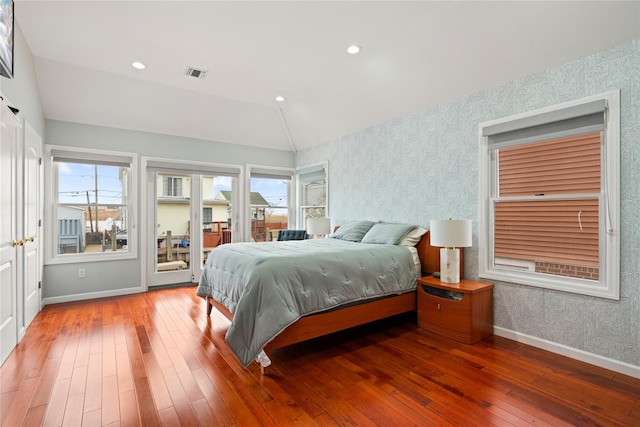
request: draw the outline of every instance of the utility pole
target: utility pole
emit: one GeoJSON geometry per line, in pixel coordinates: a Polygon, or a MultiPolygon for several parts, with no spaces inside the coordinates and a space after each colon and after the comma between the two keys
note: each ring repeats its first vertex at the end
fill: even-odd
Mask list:
{"type": "MultiPolygon", "coordinates": [[[[87,189],[86,194],[87,202],[89,214],[89,220],[91,229],[91,233],[95,232],[94,231],[93,222],[92,217],[90,199],[89,192],[87,189]]],[[[84,224],[84,229],[86,232],[86,224],[84,224]]]]}

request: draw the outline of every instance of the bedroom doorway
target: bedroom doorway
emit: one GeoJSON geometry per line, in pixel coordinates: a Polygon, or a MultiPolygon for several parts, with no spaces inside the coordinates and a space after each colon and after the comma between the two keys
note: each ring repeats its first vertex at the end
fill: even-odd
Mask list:
{"type": "Polygon", "coordinates": [[[196,173],[210,171],[201,165],[181,164],[172,164],[170,168],[167,162],[156,162],[150,161],[147,165],[147,203],[146,274],[148,287],[199,282],[203,267],[210,253],[222,244],[230,243],[234,238],[234,221],[232,221],[234,209],[234,188],[239,180],[232,174],[196,173]]]}

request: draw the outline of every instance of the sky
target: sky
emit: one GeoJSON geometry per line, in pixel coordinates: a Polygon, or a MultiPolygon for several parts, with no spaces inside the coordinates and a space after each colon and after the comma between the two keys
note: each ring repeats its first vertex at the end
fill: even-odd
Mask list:
{"type": "Polygon", "coordinates": [[[287,206],[288,183],[280,179],[251,178],[251,191],[260,193],[271,206],[287,206]]]}
{"type": "MultiPolygon", "coordinates": [[[[59,203],[86,204],[88,195],[90,203],[95,203],[96,185],[95,177],[97,173],[98,204],[121,204],[123,192],[122,184],[119,178],[119,168],[115,166],[92,165],[68,163],[58,163],[59,185],[58,191],[59,195],[59,203]]],[[[288,187],[287,182],[280,179],[251,178],[251,191],[260,193],[271,205],[286,206],[288,187]]],[[[221,190],[231,190],[231,177],[220,176],[215,178],[212,198],[221,190]]]]}
{"type": "Polygon", "coordinates": [[[123,193],[122,184],[119,178],[119,168],[114,166],[91,165],[68,163],[58,163],[58,185],[59,203],[87,204],[87,197],[90,203],[96,203],[96,182],[95,177],[97,171],[97,177],[98,203],[103,204],[122,204],[122,197],[123,193]]]}

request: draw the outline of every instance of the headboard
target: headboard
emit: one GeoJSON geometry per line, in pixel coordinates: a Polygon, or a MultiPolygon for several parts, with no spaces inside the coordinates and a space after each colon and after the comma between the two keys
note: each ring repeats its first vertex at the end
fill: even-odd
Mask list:
{"type": "MultiPolygon", "coordinates": [[[[415,245],[421,262],[421,267],[422,275],[429,275],[440,271],[440,247],[434,247],[430,245],[430,231],[427,231],[421,238],[419,242],[415,245]]],[[[464,279],[464,248],[460,248],[460,277],[464,279]]],[[[333,231],[334,233],[341,227],[335,226],[333,231]]]]}
{"type": "MultiPolygon", "coordinates": [[[[416,246],[422,267],[422,275],[428,275],[440,271],[440,248],[431,246],[430,243],[430,232],[426,232],[416,246]]],[[[464,248],[460,248],[460,277],[464,278],[464,248]]]]}

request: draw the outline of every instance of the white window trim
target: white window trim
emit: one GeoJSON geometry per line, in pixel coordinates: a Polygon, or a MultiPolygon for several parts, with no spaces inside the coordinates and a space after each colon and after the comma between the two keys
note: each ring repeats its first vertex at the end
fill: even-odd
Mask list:
{"type": "Polygon", "coordinates": [[[303,196],[302,191],[301,177],[306,174],[324,170],[325,174],[325,183],[326,187],[325,191],[326,195],[325,210],[325,216],[330,219],[329,206],[329,178],[328,161],[323,161],[321,162],[303,166],[296,169],[295,183],[297,200],[296,205],[297,218],[296,225],[298,229],[306,229],[306,225],[304,222],[303,208],[308,207],[302,205],[303,196]]]}
{"type": "Polygon", "coordinates": [[[136,153],[120,152],[64,146],[45,145],[45,174],[48,178],[49,187],[45,189],[45,204],[46,208],[45,222],[46,238],[50,241],[44,245],[45,265],[82,263],[134,259],[138,257],[138,157],[136,153]],[[55,210],[58,205],[56,198],[58,193],[57,184],[58,180],[55,174],[55,168],[52,161],[52,151],[68,153],[71,157],[78,158],[85,157],[89,160],[94,159],[109,158],[115,156],[130,159],[130,174],[127,191],[129,198],[127,206],[129,217],[127,252],[110,252],[86,253],[74,255],[58,255],[56,250],[57,234],[57,218],[55,210]]]}
{"type": "Polygon", "coordinates": [[[294,190],[295,180],[295,170],[292,168],[267,166],[252,164],[246,164],[246,176],[245,183],[244,206],[245,216],[244,225],[244,237],[243,241],[251,242],[251,216],[250,212],[251,206],[250,200],[251,186],[251,177],[252,173],[259,173],[262,175],[274,175],[274,178],[283,175],[291,176],[288,186],[288,194],[289,194],[287,207],[288,215],[288,226],[291,227],[295,223],[296,194],[294,190]]]}
{"type": "Polygon", "coordinates": [[[489,279],[610,299],[620,300],[620,180],[619,176],[620,164],[620,93],[616,90],[537,110],[479,124],[479,215],[478,246],[479,256],[479,277],[489,279]],[[531,116],[564,109],[598,100],[606,100],[607,110],[605,114],[605,125],[603,151],[603,187],[606,195],[604,211],[600,219],[600,230],[606,230],[600,237],[600,253],[605,255],[600,257],[600,282],[520,271],[504,270],[493,266],[493,238],[491,209],[492,199],[497,183],[495,176],[495,166],[488,148],[488,138],[483,136],[483,128],[531,116]]]}

